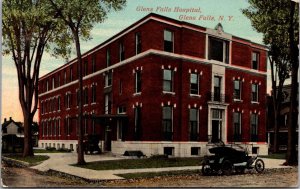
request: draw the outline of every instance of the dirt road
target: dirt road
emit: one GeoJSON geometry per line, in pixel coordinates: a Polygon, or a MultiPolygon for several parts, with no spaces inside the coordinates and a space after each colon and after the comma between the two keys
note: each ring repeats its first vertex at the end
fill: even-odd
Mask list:
{"type": "Polygon", "coordinates": [[[277,169],[267,170],[262,174],[258,174],[254,172],[246,172],[245,174],[226,176],[204,176],[197,174],[186,176],[180,176],[162,177],[147,179],[132,180],[122,181],[112,181],[105,184],[105,186],[113,187],[117,186],[124,187],[183,187],[296,187],[298,183],[298,169],[299,168],[295,167],[290,169],[277,169]]]}
{"type": "Polygon", "coordinates": [[[17,168],[5,167],[2,170],[3,183],[7,186],[12,187],[118,187],[178,187],[237,187],[293,187],[297,186],[298,173],[298,169],[295,167],[291,169],[277,169],[267,170],[262,174],[253,173],[249,172],[241,175],[223,176],[204,176],[196,174],[185,176],[177,176],[159,177],[147,179],[110,181],[101,183],[89,183],[75,179],[68,179],[57,176],[40,174],[27,168],[17,168]]]}
{"type": "Polygon", "coordinates": [[[79,181],[68,179],[63,178],[56,176],[52,176],[39,174],[31,169],[25,168],[4,167],[1,171],[3,182],[4,185],[10,187],[64,187],[81,186],[85,186],[85,183],[79,181]]]}

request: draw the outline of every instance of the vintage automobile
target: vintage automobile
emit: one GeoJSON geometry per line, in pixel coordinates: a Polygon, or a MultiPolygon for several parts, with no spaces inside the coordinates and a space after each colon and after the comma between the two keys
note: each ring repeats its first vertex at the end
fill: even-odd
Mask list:
{"type": "Polygon", "coordinates": [[[238,173],[244,173],[245,169],[251,169],[255,168],[255,169],[258,173],[262,173],[264,170],[265,166],[263,160],[258,158],[258,156],[249,156],[246,150],[227,146],[220,146],[209,149],[209,152],[215,155],[205,156],[203,161],[202,164],[202,174],[205,175],[210,175],[214,173],[218,174],[219,175],[229,175],[233,173],[234,171],[238,173]]]}
{"type": "Polygon", "coordinates": [[[95,152],[99,154],[101,153],[101,148],[100,150],[98,143],[99,145],[99,141],[100,137],[99,135],[88,135],[87,138],[87,140],[84,140],[83,145],[84,143],[84,150],[85,154],[88,154],[88,151],[91,155],[92,154],[95,152]]]}

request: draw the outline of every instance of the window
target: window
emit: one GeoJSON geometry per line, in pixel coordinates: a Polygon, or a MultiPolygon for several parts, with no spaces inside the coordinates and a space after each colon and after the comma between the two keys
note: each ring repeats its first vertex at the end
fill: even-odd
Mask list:
{"type": "Polygon", "coordinates": [[[141,127],[142,129],[141,122],[141,107],[136,106],[134,109],[135,126],[135,138],[136,140],[140,140],[141,138],[141,127]]]}
{"type": "Polygon", "coordinates": [[[257,133],[258,134],[257,130],[258,126],[258,114],[251,114],[251,140],[252,142],[256,142],[258,141],[258,137],[257,133]]]}
{"type": "Polygon", "coordinates": [[[214,60],[226,63],[228,64],[229,62],[229,43],[230,42],[226,41],[212,37],[209,37],[208,50],[208,59],[210,60],[214,60]]]}
{"type": "Polygon", "coordinates": [[[66,118],[66,127],[67,135],[69,136],[71,132],[70,125],[70,118],[68,118],[70,117],[66,118]]]}
{"type": "Polygon", "coordinates": [[[199,93],[199,83],[198,74],[192,73],[191,72],[190,79],[190,94],[198,95],[199,93]]]}
{"type": "Polygon", "coordinates": [[[175,51],[173,49],[174,44],[173,43],[174,38],[173,36],[173,32],[172,32],[168,30],[164,30],[164,51],[171,52],[175,51]]]}
{"type": "Polygon", "coordinates": [[[119,48],[119,55],[120,61],[123,61],[125,58],[125,48],[123,43],[120,43],[119,48]]]}
{"type": "Polygon", "coordinates": [[[92,58],[92,72],[93,74],[96,70],[96,55],[93,55],[92,58]]]}
{"type": "Polygon", "coordinates": [[[49,130],[49,121],[46,121],[46,136],[48,136],[49,130]]]}
{"type": "Polygon", "coordinates": [[[88,61],[86,60],[84,60],[84,67],[83,72],[83,76],[86,76],[88,73],[88,61]]]}
{"type": "Polygon", "coordinates": [[[68,83],[67,82],[67,74],[65,70],[64,72],[64,84],[68,83]]]}
{"type": "Polygon", "coordinates": [[[73,151],[74,149],[73,148],[73,144],[70,144],[70,150],[73,151]]]}
{"type": "Polygon", "coordinates": [[[73,69],[74,68],[70,67],[70,73],[69,71],[70,77],[70,81],[73,81],[73,69]]]}
{"type": "Polygon", "coordinates": [[[65,103],[66,108],[70,108],[71,104],[71,93],[67,93],[65,97],[66,100],[65,103]]]}
{"type": "Polygon", "coordinates": [[[196,156],[200,155],[200,147],[191,147],[191,155],[195,155],[196,156]]]}
{"type": "Polygon", "coordinates": [[[234,131],[234,141],[241,141],[241,113],[239,112],[234,112],[233,115],[233,125],[234,129],[233,127],[234,131]]]}
{"type": "Polygon", "coordinates": [[[77,106],[79,106],[80,97],[79,92],[79,90],[76,90],[77,102],[77,106]]]}
{"type": "Polygon", "coordinates": [[[111,93],[109,93],[105,95],[105,114],[111,114],[111,93]]]}
{"type": "Polygon", "coordinates": [[[241,100],[241,81],[239,80],[234,80],[234,99],[239,100],[241,100]]]}
{"type": "Polygon", "coordinates": [[[61,85],[60,82],[60,73],[58,76],[58,81],[57,86],[59,87],[61,85]]]}
{"type": "MultiPolygon", "coordinates": [[[[91,122],[92,120],[92,134],[95,134],[96,133],[95,126],[95,120],[96,119],[92,118],[91,122]]],[[[94,116],[95,113],[93,111],[92,114],[94,116]]]]}
{"type": "Polygon", "coordinates": [[[84,105],[88,104],[88,87],[87,87],[85,88],[84,89],[84,105]]]}
{"type": "Polygon", "coordinates": [[[164,69],[163,72],[163,91],[170,92],[174,91],[173,90],[173,72],[172,70],[164,69]]]}
{"type": "Polygon", "coordinates": [[[106,66],[109,67],[111,63],[110,55],[110,51],[108,48],[106,51],[106,66]]]}
{"type": "Polygon", "coordinates": [[[124,106],[119,106],[118,109],[118,114],[122,114],[126,113],[126,107],[124,106]]]}
{"type": "Polygon", "coordinates": [[[46,91],[49,91],[49,83],[47,79],[46,84],[46,91]]]}
{"type": "Polygon", "coordinates": [[[173,135],[172,120],[172,107],[170,106],[164,106],[163,109],[163,113],[162,111],[163,116],[163,120],[162,121],[164,136],[164,140],[169,141],[171,141],[173,139],[173,135]]]}
{"type": "Polygon", "coordinates": [[[259,53],[255,52],[252,52],[252,69],[258,70],[259,68],[259,53]]]}
{"type": "Polygon", "coordinates": [[[174,154],[174,147],[164,147],[164,155],[173,156],[174,154]]]}
{"type": "Polygon", "coordinates": [[[258,102],[258,84],[252,84],[252,99],[250,99],[254,102],[258,102]]]}
{"type": "Polygon", "coordinates": [[[105,75],[105,87],[108,87],[112,85],[112,72],[107,72],[105,75]]]}
{"type": "Polygon", "coordinates": [[[58,110],[62,109],[60,108],[61,104],[61,99],[59,95],[57,99],[58,100],[57,105],[58,106],[57,109],[58,110]]]}
{"type": "Polygon", "coordinates": [[[192,108],[190,109],[189,110],[190,122],[189,126],[190,141],[197,141],[198,139],[198,109],[192,108]]]}
{"type": "Polygon", "coordinates": [[[56,120],[53,120],[54,127],[53,130],[53,135],[56,136],[57,132],[57,124],[56,120]]]}
{"type": "Polygon", "coordinates": [[[92,86],[92,103],[96,103],[96,86],[94,83],[92,86]]]}
{"type": "Polygon", "coordinates": [[[50,119],[49,124],[49,128],[50,126],[49,131],[49,136],[52,136],[52,121],[50,119]]]}
{"type": "Polygon", "coordinates": [[[58,133],[57,131],[59,137],[60,135],[61,137],[61,130],[60,119],[57,119],[58,133]]]}
{"type": "Polygon", "coordinates": [[[141,41],[141,34],[140,33],[136,33],[135,36],[135,40],[136,54],[142,53],[141,52],[142,48],[141,44],[142,46],[141,41]]]}
{"type": "Polygon", "coordinates": [[[137,93],[141,92],[141,82],[142,84],[141,77],[141,71],[140,70],[136,70],[135,75],[135,93],[137,93]]]}
{"type": "Polygon", "coordinates": [[[214,101],[220,101],[221,99],[221,80],[222,78],[218,76],[214,76],[214,95],[213,95],[214,97],[214,101]]]}
{"type": "Polygon", "coordinates": [[[53,76],[52,81],[52,89],[56,88],[55,87],[55,78],[53,76]]]}

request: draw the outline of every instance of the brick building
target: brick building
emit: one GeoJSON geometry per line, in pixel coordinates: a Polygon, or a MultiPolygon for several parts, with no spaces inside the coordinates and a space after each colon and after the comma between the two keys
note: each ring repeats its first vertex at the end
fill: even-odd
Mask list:
{"type": "MultiPolygon", "coordinates": [[[[224,32],[221,24],[217,25],[215,29],[210,29],[151,13],[101,44],[83,54],[83,64],[84,128],[85,134],[99,134],[101,149],[117,154],[123,154],[125,150],[140,150],[146,155],[167,153],[177,156],[205,155],[209,146],[222,141],[226,144],[237,143],[249,147],[250,153],[267,154],[266,133],[266,69],[267,53],[265,47],[247,40],[229,34],[224,32]]],[[[77,95],[78,87],[76,58],[61,67],[40,78],[39,85],[39,119],[40,123],[39,142],[40,147],[52,146],[58,148],[62,147],[75,149],[77,142],[77,124],[78,104],[77,95]]]]}

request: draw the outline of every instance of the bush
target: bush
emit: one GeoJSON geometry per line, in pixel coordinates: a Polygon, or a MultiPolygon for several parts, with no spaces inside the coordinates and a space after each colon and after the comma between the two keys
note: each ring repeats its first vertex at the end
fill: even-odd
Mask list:
{"type": "Polygon", "coordinates": [[[57,149],[54,147],[46,147],[47,152],[48,151],[53,151],[57,149]]]}
{"type": "Polygon", "coordinates": [[[56,151],[63,152],[71,152],[73,150],[65,148],[64,148],[60,148],[56,151]]]}
{"type": "Polygon", "coordinates": [[[164,154],[162,155],[153,155],[149,158],[154,159],[168,159],[168,155],[164,154]]]}

